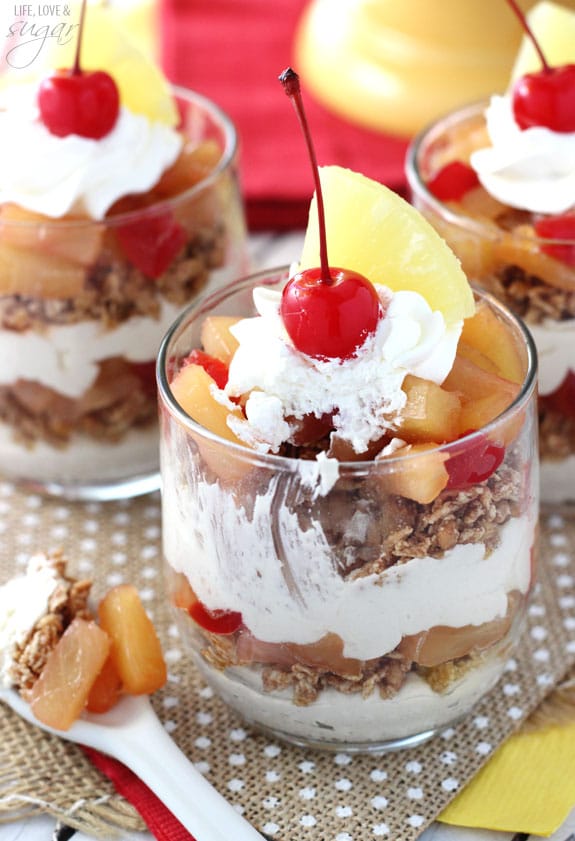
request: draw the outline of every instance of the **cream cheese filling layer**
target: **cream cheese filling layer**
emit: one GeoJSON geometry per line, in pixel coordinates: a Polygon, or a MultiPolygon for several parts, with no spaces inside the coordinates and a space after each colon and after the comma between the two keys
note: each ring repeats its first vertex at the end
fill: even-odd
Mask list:
{"type": "Polygon", "coordinates": [[[95,381],[99,373],[98,363],[104,359],[118,356],[136,363],[155,360],[162,337],[182,309],[177,306],[162,302],[159,317],[135,316],[109,329],[100,321],[84,321],[69,325],[49,326],[42,333],[30,330],[19,333],[14,331],[0,331],[0,385],[9,385],[20,379],[38,382],[70,398],[79,398],[95,381]]]}

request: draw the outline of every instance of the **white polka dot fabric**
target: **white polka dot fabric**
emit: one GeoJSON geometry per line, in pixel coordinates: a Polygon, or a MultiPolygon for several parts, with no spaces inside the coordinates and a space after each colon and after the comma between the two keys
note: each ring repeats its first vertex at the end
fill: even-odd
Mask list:
{"type": "MultiPolygon", "coordinates": [[[[430,742],[409,751],[377,755],[326,754],[285,745],[253,732],[222,704],[184,656],[176,628],[164,602],[161,563],[160,501],[157,495],[120,503],[68,505],[17,492],[10,484],[0,484],[0,573],[3,581],[25,564],[31,551],[62,547],[73,571],[93,578],[96,597],[108,587],[128,580],[136,585],[161,635],[169,671],[167,686],[154,696],[154,705],[165,727],[206,778],[269,839],[316,841],[366,841],[371,838],[414,840],[527,716],[575,663],[575,510],[555,510],[542,515],[540,576],[531,599],[525,632],[498,685],[463,724],[447,729],[430,742]]],[[[3,707],[0,711],[0,766],[6,730],[11,726],[11,713],[3,707]]],[[[59,769],[50,767],[50,751],[39,750],[33,761],[43,763],[45,773],[57,774],[59,769]]],[[[75,790],[78,797],[98,798],[92,782],[90,791],[75,790]]],[[[78,755],[78,776],[82,778],[83,755],[78,755]]],[[[32,740],[51,739],[32,730],[32,740]]]]}

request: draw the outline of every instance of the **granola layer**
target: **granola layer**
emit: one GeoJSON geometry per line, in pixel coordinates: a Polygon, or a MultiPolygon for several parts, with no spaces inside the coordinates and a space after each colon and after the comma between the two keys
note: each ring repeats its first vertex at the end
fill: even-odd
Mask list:
{"type": "Polygon", "coordinates": [[[168,270],[156,279],[149,278],[126,260],[111,262],[102,258],[91,268],[86,270],[85,282],[81,293],[72,298],[60,299],[12,295],[0,296],[0,327],[19,332],[32,329],[41,330],[48,325],[72,324],[88,320],[100,320],[105,328],[111,328],[135,316],[157,317],[162,299],[182,307],[206,285],[210,271],[223,265],[225,254],[225,232],[222,225],[197,229],[168,270]]]}
{"type": "Polygon", "coordinates": [[[37,622],[21,644],[17,644],[12,656],[13,661],[10,674],[14,686],[22,693],[32,688],[45,665],[47,658],[68,626],[75,617],[91,620],[92,616],[87,604],[91,586],[91,581],[71,579],[66,573],[66,562],[59,551],[47,555],[47,560],[54,568],[58,577],[58,583],[48,601],[46,612],[37,622]]]}

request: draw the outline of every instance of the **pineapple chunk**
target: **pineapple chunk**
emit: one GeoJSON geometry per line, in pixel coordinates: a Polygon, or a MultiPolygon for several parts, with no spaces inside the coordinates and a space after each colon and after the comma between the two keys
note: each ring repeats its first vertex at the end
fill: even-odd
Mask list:
{"type": "Polygon", "coordinates": [[[476,349],[496,366],[496,372],[499,376],[518,384],[523,382],[525,375],[525,367],[516,341],[504,323],[486,303],[480,303],[473,317],[465,320],[460,341],[476,349]]]}
{"type": "MultiPolygon", "coordinates": [[[[228,441],[238,444],[247,450],[247,444],[236,437],[227,424],[228,417],[233,416],[243,419],[243,413],[239,406],[231,411],[214,400],[210,391],[214,381],[202,366],[191,363],[178,372],[171,385],[172,393],[177,401],[192,419],[209,431],[228,441]]],[[[233,484],[240,481],[251,469],[250,461],[236,454],[231,455],[225,451],[221,442],[210,440],[202,436],[196,436],[192,434],[203,459],[223,484],[233,484]]]]}
{"type": "Polygon", "coordinates": [[[222,155],[222,151],[218,143],[214,140],[207,140],[199,145],[189,142],[185,145],[175,162],[162,175],[158,183],[153,190],[155,195],[165,197],[175,196],[189,189],[207,177],[215,168],[222,155]]]}
{"type": "Polygon", "coordinates": [[[234,434],[227,424],[227,419],[231,414],[241,418],[242,414],[239,408],[230,412],[226,407],[215,401],[210,391],[215,382],[201,365],[189,364],[180,370],[172,382],[171,387],[174,398],[192,419],[211,432],[234,443],[243,444],[234,434]]]}
{"type": "Polygon", "coordinates": [[[82,292],[87,271],[82,267],[57,256],[49,256],[38,251],[28,251],[10,246],[0,241],[0,295],[19,295],[46,299],[53,298],[64,299],[73,298],[82,292]]]}
{"type": "MultiPolygon", "coordinates": [[[[468,625],[457,628],[439,625],[418,634],[404,637],[400,644],[399,649],[404,656],[421,666],[432,668],[442,663],[462,657],[471,653],[485,650],[503,638],[509,631],[514,614],[514,610],[509,610],[504,617],[499,617],[479,625],[468,625]]],[[[516,600],[511,599],[513,606],[516,600]]]]}
{"type": "Polygon", "coordinates": [[[0,242],[22,249],[31,250],[42,254],[54,256],[86,267],[94,264],[101,248],[105,227],[90,220],[68,217],[61,220],[52,220],[40,214],[29,211],[14,204],[5,204],[0,207],[0,242]]]}
{"type": "Polygon", "coordinates": [[[514,401],[519,391],[518,385],[494,373],[488,371],[479,366],[469,359],[457,355],[451,370],[443,384],[445,390],[458,393],[461,397],[463,404],[485,397],[500,393],[504,395],[507,407],[514,401]]]}
{"type": "MultiPolygon", "coordinates": [[[[397,451],[397,456],[415,456],[411,458],[407,458],[399,464],[396,471],[385,476],[386,487],[389,493],[398,495],[415,501],[421,504],[427,504],[433,501],[447,485],[449,479],[449,475],[445,466],[447,455],[439,450],[437,443],[416,443],[409,444],[397,451]]],[[[376,460],[385,461],[385,456],[376,460]]]]}
{"type": "Polygon", "coordinates": [[[123,689],[127,692],[135,695],[151,693],[163,686],[167,677],[166,665],[163,656],[161,646],[153,625],[144,608],[135,587],[128,585],[120,585],[111,589],[99,604],[98,613],[100,624],[112,640],[110,655],[113,665],[120,677],[123,689]]]}
{"type": "Polygon", "coordinates": [[[75,618],[65,632],[49,655],[40,676],[31,689],[29,699],[32,711],[38,720],[51,727],[61,730],[67,730],[80,715],[86,704],[92,686],[107,659],[110,649],[110,640],[107,634],[93,622],[75,618]]]}
{"type": "Polygon", "coordinates": [[[237,349],[239,343],[229,329],[241,319],[237,317],[227,316],[208,316],[203,322],[201,330],[201,342],[205,352],[223,362],[229,366],[231,360],[237,349]]]}
{"type": "MultiPolygon", "coordinates": [[[[514,401],[520,390],[519,385],[479,366],[473,361],[457,354],[451,371],[443,384],[445,389],[459,394],[462,403],[459,418],[459,435],[474,430],[480,429],[504,412],[514,401]]],[[[523,420],[511,423],[508,431],[498,430],[507,442],[510,435],[514,437],[522,424],[523,420]]]]}
{"type": "Polygon", "coordinates": [[[402,389],[406,392],[407,400],[401,414],[401,421],[399,427],[401,438],[411,443],[435,441],[441,442],[450,441],[457,437],[460,425],[459,419],[461,406],[459,397],[454,393],[445,390],[435,383],[410,375],[406,375],[402,389]]]}
{"type": "Polygon", "coordinates": [[[457,352],[458,356],[468,360],[484,370],[494,374],[498,374],[499,370],[496,364],[475,347],[460,340],[458,344],[457,352]]]}
{"type": "Polygon", "coordinates": [[[513,233],[506,234],[492,247],[495,268],[510,265],[516,265],[523,269],[526,273],[542,279],[550,286],[572,292],[575,284],[575,270],[565,263],[547,254],[541,250],[541,243],[530,225],[517,227],[513,233]]]}
{"type": "Polygon", "coordinates": [[[91,688],[87,699],[86,708],[89,712],[102,713],[107,712],[116,704],[120,697],[122,687],[120,677],[111,657],[108,657],[102,669],[98,675],[91,688]]]}
{"type": "MultiPolygon", "coordinates": [[[[474,301],[472,291],[456,257],[443,240],[417,210],[388,188],[357,173],[335,166],[321,168],[321,180],[325,206],[329,257],[331,265],[357,271],[374,283],[382,284],[394,290],[411,290],[420,293],[433,309],[443,312],[447,325],[474,314],[474,301]]],[[[304,269],[319,265],[319,229],[315,196],[311,206],[300,265],[304,269]]]]}
{"type": "Polygon", "coordinates": [[[460,418],[460,434],[473,430],[477,430],[481,429],[500,415],[509,407],[509,399],[507,393],[499,391],[489,395],[484,396],[473,401],[468,402],[462,406],[460,418]]]}

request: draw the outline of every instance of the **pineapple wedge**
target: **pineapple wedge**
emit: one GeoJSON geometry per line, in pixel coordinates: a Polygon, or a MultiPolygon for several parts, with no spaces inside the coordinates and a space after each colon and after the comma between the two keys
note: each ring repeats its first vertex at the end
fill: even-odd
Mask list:
{"type": "MultiPolygon", "coordinates": [[[[549,64],[556,66],[575,62],[575,11],[548,0],[544,0],[533,7],[528,16],[528,21],[533,30],[549,64]]],[[[541,70],[541,62],[529,38],[525,34],[520,47],[511,74],[511,82],[528,73],[541,70]]]]}
{"type": "MultiPolygon", "coordinates": [[[[420,293],[434,310],[441,311],[448,325],[474,314],[473,294],[458,260],[443,240],[417,210],[390,189],[362,175],[337,166],[320,168],[325,208],[329,259],[332,266],[357,271],[374,283],[382,284],[394,290],[411,290],[420,293]]],[[[301,270],[319,265],[319,230],[315,196],[312,201],[300,264],[301,270]]]]}
{"type": "MultiPolygon", "coordinates": [[[[150,120],[175,125],[179,122],[178,112],[166,80],[157,65],[140,50],[132,35],[121,24],[119,16],[113,13],[112,9],[100,4],[88,3],[85,29],[82,42],[82,69],[87,70],[104,70],[112,75],[119,88],[121,104],[134,113],[145,114],[150,120]]],[[[73,66],[76,46],[76,26],[80,17],[80,3],[75,0],[66,6],[66,22],[70,29],[61,38],[47,37],[34,59],[25,67],[19,66],[0,75],[0,89],[19,84],[37,84],[41,78],[57,68],[73,66]]],[[[63,23],[61,18],[54,17],[54,25],[63,23]]]]}

